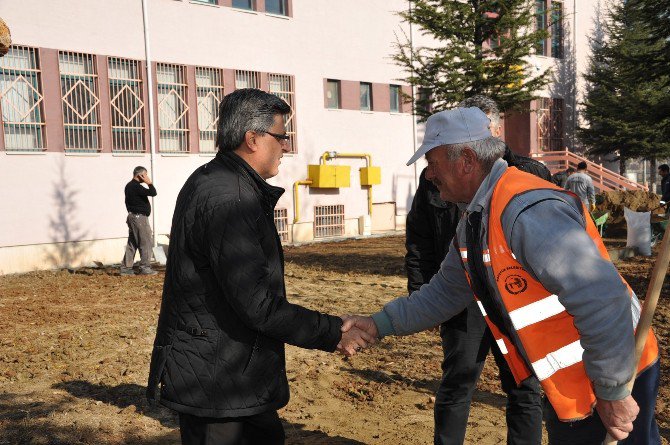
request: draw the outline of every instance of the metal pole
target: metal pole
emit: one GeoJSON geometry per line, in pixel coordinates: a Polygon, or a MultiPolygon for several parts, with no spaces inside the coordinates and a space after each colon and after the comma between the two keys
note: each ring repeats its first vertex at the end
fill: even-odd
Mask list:
{"type": "MultiPolygon", "coordinates": [[[[152,183],[156,181],[156,170],[154,160],[154,156],[156,151],[155,130],[154,99],[154,81],[152,75],[152,62],[150,50],[150,40],[148,14],[148,4],[147,0],[142,0],[144,35],[145,54],[146,64],[146,74],[148,93],[149,126],[150,156],[150,166],[152,183]]],[[[156,206],[154,197],[152,197],[152,215],[153,237],[153,247],[157,246],[156,206]]]]}
{"type": "MultiPolygon", "coordinates": [[[[413,150],[415,154],[417,147],[416,115],[415,108],[415,87],[412,83],[411,87],[412,109],[412,124],[413,146],[413,150]]],[[[413,32],[411,19],[412,15],[412,0],[409,0],[409,13],[410,17],[409,26],[410,50],[410,57],[411,71],[412,77],[414,77],[413,60],[413,32]]],[[[414,178],[415,182],[414,187],[415,191],[418,187],[418,176],[417,165],[416,161],[413,165],[414,173],[414,178]]]]}

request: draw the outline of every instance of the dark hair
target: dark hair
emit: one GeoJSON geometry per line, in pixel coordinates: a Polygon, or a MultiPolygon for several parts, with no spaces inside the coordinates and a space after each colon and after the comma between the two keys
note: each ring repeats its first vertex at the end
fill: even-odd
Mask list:
{"type": "Polygon", "coordinates": [[[134,168],[133,173],[133,177],[134,177],[143,172],[145,172],[148,170],[144,167],[142,166],[138,166],[134,168]]]}
{"type": "Polygon", "coordinates": [[[587,168],[587,163],[583,161],[578,163],[577,168],[579,170],[586,170],[587,168]]]}
{"type": "Polygon", "coordinates": [[[670,172],[670,166],[667,164],[660,164],[662,165],[658,166],[658,170],[660,170],[664,172],[670,172]]]}
{"type": "Polygon", "coordinates": [[[232,151],[238,148],[243,142],[247,131],[266,132],[274,123],[274,118],[276,114],[285,115],[291,113],[291,108],[284,100],[277,96],[258,89],[247,88],[237,90],[225,96],[222,101],[219,108],[219,120],[217,128],[217,146],[220,151],[232,151]]]}
{"type": "Polygon", "coordinates": [[[572,167],[568,167],[566,171],[567,171],[568,174],[576,172],[574,171],[576,170],[572,167]]]}

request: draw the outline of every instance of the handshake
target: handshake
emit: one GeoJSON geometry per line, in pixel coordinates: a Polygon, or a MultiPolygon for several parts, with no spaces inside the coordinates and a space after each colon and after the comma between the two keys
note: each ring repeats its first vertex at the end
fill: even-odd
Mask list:
{"type": "Polygon", "coordinates": [[[341,339],[337,346],[338,351],[348,357],[355,355],[360,350],[376,343],[379,334],[376,325],[371,317],[358,316],[354,315],[346,315],[341,317],[344,323],[341,328],[342,334],[341,339]]]}

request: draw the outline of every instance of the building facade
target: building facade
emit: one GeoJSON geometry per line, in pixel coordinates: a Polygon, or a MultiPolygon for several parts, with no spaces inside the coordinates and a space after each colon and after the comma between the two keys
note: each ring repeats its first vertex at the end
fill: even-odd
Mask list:
{"type": "MultiPolygon", "coordinates": [[[[0,274],[121,260],[127,235],[123,190],[137,164],[147,167],[159,193],[153,201],[152,222],[158,243],[167,245],[176,194],[192,171],[215,156],[216,111],[222,96],[238,88],[256,87],[283,97],[294,109],[287,123],[293,149],[283,159],[279,175],[269,182],[287,189],[274,216],[284,242],[402,229],[422,166],[404,166],[422,138],[422,128],[413,121],[411,106],[402,99],[413,92],[401,79],[406,76],[390,59],[397,35],[408,34],[416,45],[431,44],[429,39],[402,23],[396,12],[410,8],[407,0],[339,0],[120,0],[101,2],[78,0],[0,0],[0,12],[12,31],[13,47],[0,62],[0,180],[5,196],[0,205],[0,274]],[[307,165],[347,166],[331,186],[319,187],[307,165]]],[[[539,102],[529,104],[527,112],[506,118],[505,137],[518,152],[564,148],[570,141],[578,74],[586,65],[587,36],[592,25],[595,1],[543,1],[536,4],[539,26],[549,26],[547,20],[559,4],[563,11],[555,36],[542,43],[532,63],[538,70],[553,65],[556,77],[539,102]]]]}

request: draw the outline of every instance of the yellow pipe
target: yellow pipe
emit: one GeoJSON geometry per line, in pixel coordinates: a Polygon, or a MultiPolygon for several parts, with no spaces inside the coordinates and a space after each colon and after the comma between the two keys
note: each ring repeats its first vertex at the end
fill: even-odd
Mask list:
{"type": "MultiPolygon", "coordinates": [[[[324,152],[321,157],[321,164],[325,165],[328,159],[343,158],[361,158],[366,160],[366,167],[370,167],[372,164],[371,159],[371,155],[366,153],[343,153],[332,151],[328,152],[324,152]]],[[[367,186],[368,204],[368,214],[372,217],[372,185],[367,186]]]]}
{"type": "Polygon", "coordinates": [[[312,181],[308,179],[304,180],[299,180],[295,182],[293,186],[294,200],[294,224],[298,222],[300,218],[300,210],[298,190],[299,185],[311,185],[312,181]]]}

